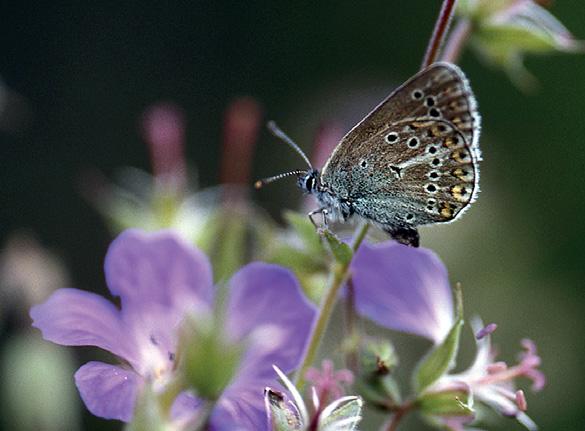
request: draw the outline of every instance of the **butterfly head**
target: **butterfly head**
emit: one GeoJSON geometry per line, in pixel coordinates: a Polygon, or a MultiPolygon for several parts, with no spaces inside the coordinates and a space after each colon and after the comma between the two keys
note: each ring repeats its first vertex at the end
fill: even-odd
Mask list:
{"type": "Polygon", "coordinates": [[[255,188],[260,188],[267,184],[285,177],[296,175],[297,177],[297,184],[305,193],[310,194],[314,193],[320,189],[321,185],[320,178],[320,174],[318,170],[313,168],[308,158],[296,143],[293,142],[275,123],[271,121],[266,125],[272,134],[288,145],[301,156],[308,166],[308,169],[304,170],[295,170],[277,175],[271,177],[256,181],[255,188]]]}
{"type": "Polygon", "coordinates": [[[299,187],[304,193],[311,194],[315,193],[320,187],[320,174],[318,170],[312,168],[308,170],[300,173],[299,172],[297,183],[299,187]]]}

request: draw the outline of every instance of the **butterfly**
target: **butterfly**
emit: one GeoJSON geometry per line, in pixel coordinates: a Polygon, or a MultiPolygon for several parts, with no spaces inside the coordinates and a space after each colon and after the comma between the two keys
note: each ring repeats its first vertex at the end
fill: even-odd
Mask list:
{"type": "Polygon", "coordinates": [[[400,243],[418,248],[420,240],[417,226],[455,221],[475,201],[478,191],[480,152],[479,146],[480,122],[476,101],[467,79],[459,67],[451,63],[439,62],[431,65],[413,76],[393,92],[342,138],[321,170],[315,169],[300,148],[271,121],[268,126],[274,134],[298,152],[309,166],[308,170],[296,170],[257,181],[256,188],[289,175],[296,175],[298,185],[304,192],[315,196],[320,207],[308,214],[311,219],[319,213],[325,226],[331,221],[345,221],[354,216],[358,216],[379,227],[400,243]]]}

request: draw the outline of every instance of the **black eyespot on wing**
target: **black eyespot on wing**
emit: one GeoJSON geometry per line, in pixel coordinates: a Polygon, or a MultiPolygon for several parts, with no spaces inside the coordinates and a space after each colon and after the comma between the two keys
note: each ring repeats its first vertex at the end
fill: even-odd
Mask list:
{"type": "Polygon", "coordinates": [[[390,143],[393,143],[397,141],[398,139],[398,134],[394,132],[390,132],[386,137],[386,141],[390,143]]]}
{"type": "Polygon", "coordinates": [[[439,110],[433,107],[429,111],[429,115],[432,117],[437,118],[441,115],[439,110]]]}

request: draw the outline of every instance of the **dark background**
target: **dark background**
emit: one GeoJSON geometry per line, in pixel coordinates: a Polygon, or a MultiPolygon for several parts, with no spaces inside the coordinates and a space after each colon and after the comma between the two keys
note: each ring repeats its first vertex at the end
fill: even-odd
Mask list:
{"type": "MultiPolygon", "coordinates": [[[[0,76],[6,85],[25,99],[30,114],[15,131],[0,131],[0,245],[15,229],[30,228],[44,244],[61,252],[76,286],[105,293],[101,263],[111,236],[99,215],[83,199],[79,191],[81,173],[95,167],[110,176],[123,165],[149,169],[148,154],[138,131],[138,118],[146,107],[161,100],[172,100],[184,108],[188,118],[188,159],[197,167],[202,187],[217,184],[222,117],[226,105],[237,96],[250,95],[260,100],[268,117],[275,119],[308,150],[319,122],[336,118],[347,130],[376,103],[417,70],[441,2],[425,0],[405,1],[154,2],[94,3],[13,2],[0,8],[0,76]]],[[[543,393],[528,397],[531,416],[546,430],[583,430],[585,423],[583,376],[585,323],[583,318],[585,266],[584,258],[585,166],[585,58],[574,54],[528,59],[527,66],[540,80],[540,89],[529,96],[518,91],[502,72],[488,67],[467,50],[460,63],[471,80],[483,116],[481,196],[476,205],[457,224],[423,229],[423,244],[434,249],[447,264],[453,281],[463,281],[467,312],[500,324],[496,338],[504,358],[512,360],[520,339],[527,335],[538,343],[550,383],[543,393]]],[[[300,166],[301,161],[263,133],[255,160],[254,175],[264,176],[300,166]]],[[[552,11],[576,36],[585,39],[585,4],[579,0],[555,1],[552,11]]],[[[280,208],[299,206],[292,182],[279,183],[257,195],[260,203],[278,217],[280,208]]],[[[104,426],[105,422],[87,418],[85,426],[104,426]]],[[[1,338],[7,340],[14,329],[8,324],[1,338]]],[[[500,429],[521,429],[504,420],[500,429]]]]}

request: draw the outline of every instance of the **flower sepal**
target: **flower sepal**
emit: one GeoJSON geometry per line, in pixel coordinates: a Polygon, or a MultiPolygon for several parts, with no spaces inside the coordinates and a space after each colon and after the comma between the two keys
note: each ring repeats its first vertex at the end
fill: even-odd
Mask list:
{"type": "Polygon", "coordinates": [[[361,411],[363,406],[363,402],[361,398],[356,396],[345,396],[333,402],[323,409],[319,417],[318,428],[319,431],[354,431],[361,419],[361,411]]]}
{"type": "Polygon", "coordinates": [[[305,431],[309,429],[319,431],[354,431],[361,420],[361,413],[363,405],[362,399],[357,396],[345,396],[337,399],[323,408],[320,403],[316,390],[313,387],[313,412],[310,416],[306,405],[299,391],[282,371],[274,365],[274,369],[283,384],[293,399],[289,400],[286,394],[269,388],[265,388],[265,403],[270,431],[305,431]]]}
{"type": "Polygon", "coordinates": [[[271,431],[303,431],[302,423],[303,424],[299,411],[294,403],[287,399],[286,395],[283,393],[266,387],[265,392],[265,403],[267,411],[269,426],[271,431]]]}
{"type": "Polygon", "coordinates": [[[168,431],[170,427],[167,420],[165,420],[166,415],[162,410],[158,397],[150,384],[145,384],[136,401],[136,404],[132,421],[125,426],[124,431],[168,431]]]}
{"type": "Polygon", "coordinates": [[[192,315],[187,318],[183,324],[181,342],[178,349],[184,356],[184,374],[186,383],[195,390],[199,397],[208,400],[216,400],[235,375],[242,355],[242,346],[238,344],[227,342],[221,328],[214,319],[206,318],[198,318],[192,315]]]}
{"type": "Polygon", "coordinates": [[[453,416],[458,417],[473,417],[475,413],[473,409],[473,400],[470,389],[466,384],[462,383],[444,390],[426,392],[420,395],[416,402],[417,406],[424,415],[435,416],[449,417],[453,416]]]}

